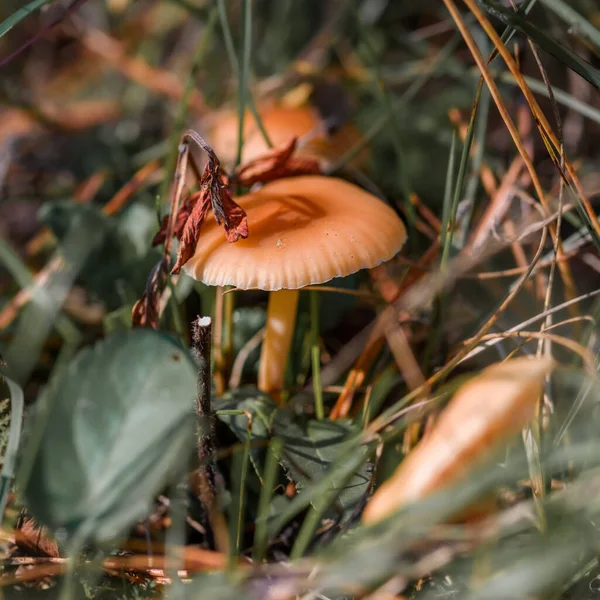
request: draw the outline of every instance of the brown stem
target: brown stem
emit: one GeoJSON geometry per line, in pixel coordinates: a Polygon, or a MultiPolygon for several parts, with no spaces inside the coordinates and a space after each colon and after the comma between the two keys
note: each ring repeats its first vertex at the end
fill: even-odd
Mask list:
{"type": "Polygon", "coordinates": [[[216,447],[214,414],[211,405],[211,361],[212,321],[210,317],[199,317],[192,323],[192,337],[193,349],[198,361],[198,369],[196,411],[198,419],[197,439],[199,464],[196,480],[196,492],[207,513],[209,523],[213,533],[215,545],[219,551],[227,552],[228,546],[228,537],[227,528],[223,516],[218,508],[215,481],[215,474],[214,461],[216,447]]]}

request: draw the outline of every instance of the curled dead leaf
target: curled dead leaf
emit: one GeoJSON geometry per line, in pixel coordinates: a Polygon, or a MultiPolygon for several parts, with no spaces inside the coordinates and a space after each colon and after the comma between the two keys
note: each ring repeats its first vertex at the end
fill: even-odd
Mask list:
{"type": "Polygon", "coordinates": [[[150,327],[158,330],[160,320],[160,316],[159,307],[161,291],[164,286],[165,280],[165,270],[166,262],[163,257],[155,266],[152,270],[148,279],[145,291],[142,296],[135,304],[132,310],[132,325],[135,327],[150,327]]]}
{"type": "MultiPolygon", "coordinates": [[[[184,223],[181,233],[178,237],[180,242],[178,250],[176,262],[171,272],[174,274],[179,273],[182,266],[193,256],[200,233],[201,227],[210,207],[210,197],[207,190],[203,189],[198,196],[196,202],[184,223]]],[[[178,225],[179,223],[179,214],[178,216],[178,225]]]]}
{"type": "Polygon", "coordinates": [[[297,138],[293,137],[287,144],[272,149],[259,157],[239,166],[234,175],[234,180],[245,186],[251,186],[258,182],[265,183],[287,177],[315,174],[321,174],[321,169],[318,161],[309,157],[294,156],[297,149],[297,138]]]}
{"type": "Polygon", "coordinates": [[[505,440],[519,431],[533,418],[538,401],[543,391],[544,380],[556,364],[550,358],[517,358],[485,368],[480,375],[460,387],[442,413],[433,429],[402,462],[391,477],[374,493],[363,514],[362,521],[366,524],[377,522],[389,516],[403,506],[460,481],[505,440]]]}
{"type": "MultiPolygon", "coordinates": [[[[178,212],[175,224],[174,235],[177,239],[181,239],[187,221],[202,195],[204,191],[198,191],[187,196],[178,212]]],[[[162,220],[160,229],[155,236],[152,242],[152,246],[157,246],[164,243],[166,240],[167,232],[169,221],[169,215],[165,215],[162,220]]]]}

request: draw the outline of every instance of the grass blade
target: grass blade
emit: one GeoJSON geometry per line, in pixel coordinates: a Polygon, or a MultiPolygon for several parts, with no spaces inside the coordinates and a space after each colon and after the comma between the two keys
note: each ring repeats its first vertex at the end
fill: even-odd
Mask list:
{"type": "Polygon", "coordinates": [[[518,13],[504,8],[489,0],[477,0],[479,4],[490,14],[505,24],[512,27],[530,39],[541,48],[546,51],[597,88],[600,89],[600,71],[594,67],[568,48],[559,43],[539,28],[524,19],[518,13]]]}
{"type": "Polygon", "coordinates": [[[444,196],[442,222],[441,241],[442,251],[441,268],[444,268],[449,258],[449,242],[450,238],[448,228],[450,224],[451,216],[451,211],[452,191],[454,188],[454,177],[456,153],[456,133],[454,132],[452,138],[446,176],[445,191],[444,196]]]}
{"type": "Polygon", "coordinates": [[[189,100],[195,85],[195,77],[209,48],[211,38],[218,15],[216,9],[213,9],[206,24],[202,37],[197,45],[196,50],[189,73],[185,89],[178,106],[172,133],[169,140],[169,152],[166,165],[166,174],[159,191],[159,200],[164,203],[168,195],[169,189],[171,184],[170,175],[174,171],[179,150],[180,139],[184,129],[189,100]]]}
{"type": "Polygon", "coordinates": [[[310,308],[311,330],[311,355],[312,373],[313,389],[315,405],[315,412],[317,420],[323,420],[324,416],[323,393],[321,379],[320,368],[319,325],[319,301],[318,292],[314,290],[310,292],[310,308]]]}
{"type": "Polygon", "coordinates": [[[238,142],[236,162],[236,167],[241,163],[243,146],[244,141],[243,137],[248,91],[252,44],[252,0],[244,0],[242,16],[243,28],[243,44],[240,63],[241,63],[241,68],[238,79],[238,142]]]}
{"type": "Polygon", "coordinates": [[[594,44],[600,49],[600,31],[588,20],[562,0],[541,0],[542,3],[566,23],[569,25],[573,33],[586,40],[594,44]]]}
{"type": "Polygon", "coordinates": [[[452,204],[450,208],[449,216],[444,233],[445,237],[444,252],[446,259],[452,246],[454,235],[458,205],[463,194],[465,183],[465,178],[476,126],[479,104],[483,88],[483,78],[481,78],[477,87],[469,123],[464,143],[452,200],[452,204]]]}
{"type": "Polygon", "coordinates": [[[275,438],[270,443],[264,470],[264,482],[261,490],[255,527],[255,532],[253,554],[253,560],[258,563],[264,558],[268,537],[267,524],[269,513],[269,508],[275,485],[279,461],[283,447],[282,442],[280,438],[275,438]]]}
{"type": "MultiPolygon", "coordinates": [[[[240,68],[227,16],[226,8],[224,0],[218,0],[217,4],[222,32],[228,56],[232,70],[235,76],[239,77],[240,68]]],[[[252,95],[248,88],[247,95],[247,103],[250,110],[262,136],[269,148],[274,147],[265,128],[255,103],[252,95]]]]}
{"type": "Polygon", "coordinates": [[[50,2],[52,0],[34,0],[18,10],[17,10],[0,24],[0,37],[4,36],[7,33],[14,27],[28,16],[50,2]]]}

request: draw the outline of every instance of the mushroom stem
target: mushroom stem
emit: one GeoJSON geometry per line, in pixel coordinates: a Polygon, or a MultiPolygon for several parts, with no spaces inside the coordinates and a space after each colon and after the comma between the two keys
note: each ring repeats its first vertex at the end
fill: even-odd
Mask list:
{"type": "Polygon", "coordinates": [[[278,393],[284,388],[285,371],[294,331],[299,295],[299,290],[280,290],[271,292],[269,296],[265,334],[263,341],[259,366],[258,385],[259,389],[265,392],[275,394],[277,399],[278,393]]]}

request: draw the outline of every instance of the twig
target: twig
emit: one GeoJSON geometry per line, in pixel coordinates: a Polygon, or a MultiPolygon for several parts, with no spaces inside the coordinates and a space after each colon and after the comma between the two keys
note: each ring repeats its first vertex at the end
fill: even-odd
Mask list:
{"type": "Polygon", "coordinates": [[[222,551],[227,551],[228,545],[227,527],[217,505],[217,498],[215,482],[214,459],[216,447],[215,438],[215,424],[211,404],[211,361],[212,321],[210,317],[199,317],[192,323],[192,344],[198,363],[196,411],[198,419],[198,430],[197,434],[199,466],[197,474],[197,481],[196,492],[207,513],[208,521],[212,530],[216,547],[222,551]]]}

